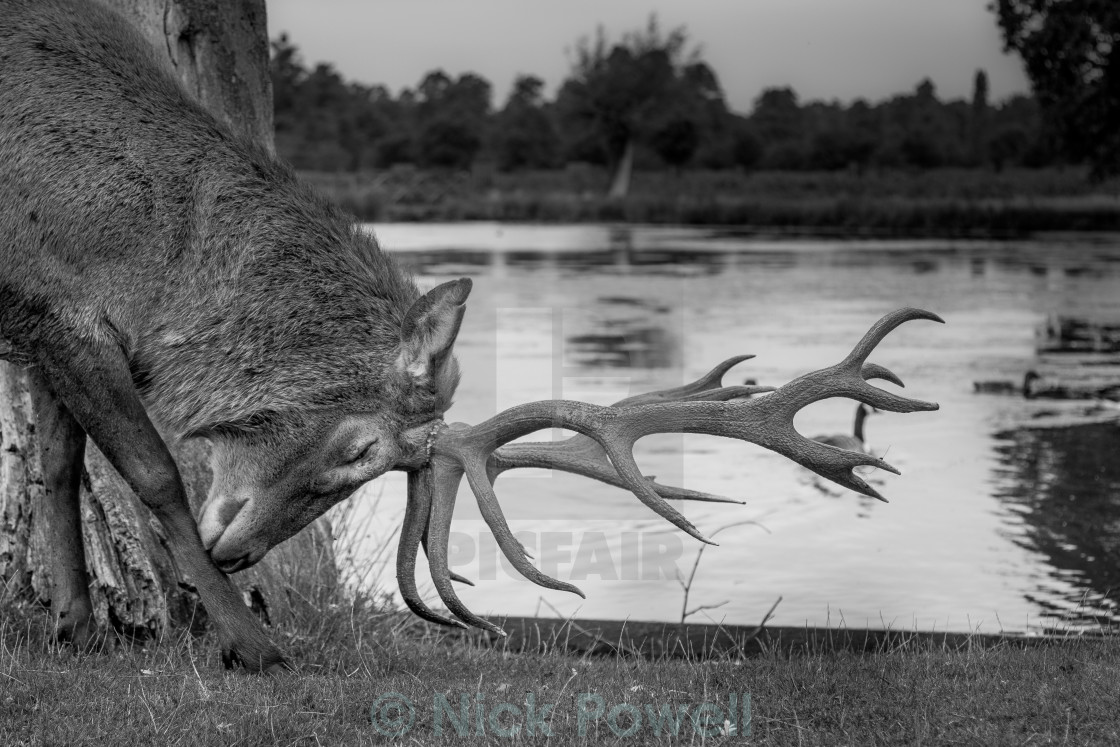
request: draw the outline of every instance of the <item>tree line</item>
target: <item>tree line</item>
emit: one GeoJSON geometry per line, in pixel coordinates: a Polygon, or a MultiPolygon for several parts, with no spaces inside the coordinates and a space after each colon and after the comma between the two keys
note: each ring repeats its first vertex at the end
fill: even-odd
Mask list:
{"type": "Polygon", "coordinates": [[[1068,160],[1090,164],[1092,176],[1097,179],[1120,174],[1120,3],[1109,0],[990,0],[989,9],[994,13],[1007,50],[1016,52],[1021,58],[1044,116],[1044,123],[1068,160]]]}
{"type": "Polygon", "coordinates": [[[632,161],[642,168],[686,169],[861,170],[871,168],[1042,167],[1062,160],[1033,96],[1018,95],[1001,102],[990,102],[985,72],[976,72],[971,100],[941,100],[930,80],[919,81],[914,90],[879,102],[802,102],[791,87],[764,89],[747,115],[731,111],[715,71],[691,47],[683,27],[663,34],[652,16],[646,27],[611,43],[602,32],[577,44],[570,72],[551,101],[544,96],[542,79],[532,75],[518,76],[506,101],[495,107],[491,83],[473,72],[453,76],[436,69],[395,96],[384,86],[347,81],[328,62],[306,67],[293,40],[283,34],[271,44],[277,150],[299,170],[360,171],[409,164],[425,168],[469,169],[484,163],[501,170],[552,169],[579,162],[605,166],[614,174],[632,161]]]}

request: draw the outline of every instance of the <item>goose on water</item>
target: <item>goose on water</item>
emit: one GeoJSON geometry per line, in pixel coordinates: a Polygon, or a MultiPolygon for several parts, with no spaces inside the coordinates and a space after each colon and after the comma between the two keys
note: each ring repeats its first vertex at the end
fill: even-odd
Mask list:
{"type": "Polygon", "coordinates": [[[870,453],[870,446],[865,442],[864,426],[867,416],[878,411],[860,402],[856,409],[852,434],[835,434],[814,436],[813,440],[834,447],[866,453],[870,453]]]}

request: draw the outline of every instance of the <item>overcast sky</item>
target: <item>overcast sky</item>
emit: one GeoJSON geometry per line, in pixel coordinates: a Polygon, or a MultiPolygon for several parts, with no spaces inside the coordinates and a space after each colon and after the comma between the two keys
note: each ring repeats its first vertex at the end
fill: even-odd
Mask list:
{"type": "Polygon", "coordinates": [[[624,32],[644,27],[650,13],[657,13],[663,31],[683,24],[720,80],[731,108],[746,114],[762,88],[791,85],[802,101],[864,98],[874,102],[894,94],[911,91],[924,76],[934,81],[940,99],[969,98],[976,69],[988,71],[992,101],[1029,89],[1017,57],[1005,55],[993,17],[982,0],[267,0],[270,38],[287,31],[308,65],[327,60],[349,80],[387,85],[395,95],[404,86],[414,87],[427,72],[439,68],[453,76],[470,71],[484,76],[494,86],[494,105],[500,108],[517,73],[532,73],[545,80],[549,98],[570,69],[570,50],[581,36],[591,36],[601,24],[612,41],[624,32]]]}

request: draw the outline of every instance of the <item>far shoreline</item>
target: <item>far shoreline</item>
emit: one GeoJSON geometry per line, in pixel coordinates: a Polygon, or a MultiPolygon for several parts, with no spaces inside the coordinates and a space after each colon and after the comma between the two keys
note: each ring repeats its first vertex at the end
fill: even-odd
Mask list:
{"type": "Polygon", "coordinates": [[[361,224],[373,227],[381,225],[477,225],[492,224],[502,226],[550,227],[569,226],[595,226],[607,228],[712,230],[720,235],[731,235],[748,240],[781,242],[803,240],[865,241],[869,242],[914,241],[929,242],[946,241],[1005,242],[1022,241],[1066,243],[1075,242],[1120,243],[1120,215],[1116,227],[1083,229],[1075,228],[1052,228],[1036,230],[990,231],[978,228],[961,231],[950,230],[925,232],[882,230],[868,228],[781,226],[743,224],[648,222],[634,222],[610,220],[554,221],[481,218],[391,216],[374,220],[360,219],[361,224]]]}
{"type": "Polygon", "coordinates": [[[389,171],[340,173],[301,172],[299,178],[362,221],[416,223],[481,222],[560,224],[657,225],[732,229],[774,238],[887,239],[912,238],[1014,240],[1055,233],[1107,235],[1120,233],[1120,181],[1091,183],[1082,171],[1070,169],[1011,170],[999,172],[982,170],[786,172],[701,171],[676,173],[660,171],[636,172],[629,195],[613,199],[604,194],[605,175],[592,169],[502,173],[481,169],[471,172],[428,171],[399,167],[389,171]]]}
{"type": "Polygon", "coordinates": [[[849,628],[704,624],[623,620],[539,618],[510,616],[492,619],[509,634],[507,638],[479,632],[449,632],[450,637],[480,636],[498,648],[521,653],[561,651],[576,655],[605,656],[632,656],[650,660],[673,659],[705,660],[749,658],[777,652],[786,655],[845,651],[861,653],[884,652],[915,644],[952,650],[1005,646],[1034,647],[1079,640],[1105,640],[1113,637],[1111,632],[988,633],[945,632],[897,629],[849,628]]]}

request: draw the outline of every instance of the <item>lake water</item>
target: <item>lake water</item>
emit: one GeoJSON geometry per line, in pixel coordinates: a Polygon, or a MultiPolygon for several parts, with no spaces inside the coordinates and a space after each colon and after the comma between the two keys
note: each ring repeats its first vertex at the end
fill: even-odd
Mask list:
{"type": "MultiPolygon", "coordinates": [[[[1050,313],[1120,319],[1120,243],[1110,238],[1070,237],[1024,242],[769,240],[716,230],[645,227],[397,224],[373,226],[381,244],[416,274],[423,288],[463,275],[475,283],[456,350],[465,374],[448,421],[478,422],[517,402],[560,397],[607,404],[628,395],[691,381],[725,358],[748,352],[758,356],[732,370],[724,382],[780,385],[808,371],[837,363],[873,322],[895,307],[917,306],[939,313],[948,324],[912,321],[891,334],[871,358],[902,376],[909,396],[940,402],[940,412],[873,415],[867,422],[868,441],[904,474],[877,473],[869,479],[891,500],[887,505],[830,485],[781,457],[750,444],[704,436],[655,436],[638,443],[638,464],[661,481],[743,499],[745,506],[689,503],[679,508],[701,529],[721,544],[704,551],[688,596],[689,622],[757,623],[781,596],[770,623],[994,632],[1087,629],[1118,620],[1120,576],[1120,411],[973,393],[973,380],[1019,380],[1035,363],[1034,330],[1050,313]]],[[[679,576],[690,574],[701,545],[658,518],[628,493],[575,476],[543,472],[500,477],[496,489],[512,525],[544,571],[579,584],[588,599],[537,588],[503,565],[466,485],[459,494],[451,555],[453,569],[477,581],[460,596],[478,613],[678,621],[684,600],[679,576]]],[[[404,506],[404,478],[398,473],[371,484],[358,499],[358,513],[370,518],[361,545],[385,588],[395,590],[392,565],[382,566],[377,547],[394,543],[404,506]]],[[[850,432],[855,404],[831,399],[804,409],[794,423],[803,434],[850,432]]]]}

